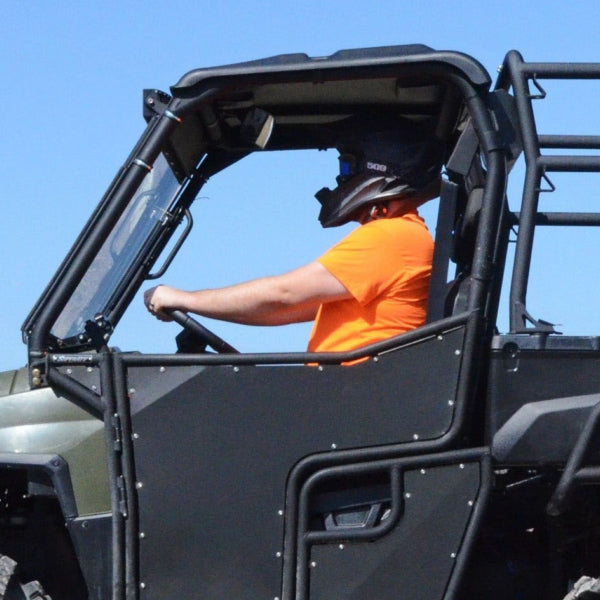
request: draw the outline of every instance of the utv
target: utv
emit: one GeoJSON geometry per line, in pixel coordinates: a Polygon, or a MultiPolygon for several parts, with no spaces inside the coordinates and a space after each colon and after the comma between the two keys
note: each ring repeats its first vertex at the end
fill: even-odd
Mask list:
{"type": "Polygon", "coordinates": [[[600,64],[526,63],[515,50],[507,54],[495,86],[481,63],[466,55],[415,45],[343,51],[318,59],[299,54],[189,72],[167,93],[150,89],[143,94],[147,128],[22,327],[28,350],[28,368],[0,375],[0,476],[1,480],[0,587],[3,598],[271,600],[526,600],[600,597],[600,439],[600,336],[562,336],[550,323],[533,316],[526,302],[534,235],[539,226],[599,226],[600,213],[540,211],[540,194],[554,189],[551,172],[588,173],[600,171],[600,135],[539,134],[533,110],[545,95],[543,80],[600,80],[600,64]],[[427,323],[414,331],[347,353],[266,352],[240,353],[186,314],[174,314],[184,331],[175,354],[121,352],[108,344],[136,291],[164,273],[192,228],[191,207],[207,180],[250,154],[303,149],[333,149],[362,117],[374,115],[393,126],[398,117],[418,121],[446,147],[427,323]],[[524,155],[524,186],[510,205],[506,194],[509,171],[520,155],[524,155]],[[509,305],[510,327],[502,334],[496,322],[503,288],[509,305]],[[507,260],[510,241],[515,259],[507,260]]]}

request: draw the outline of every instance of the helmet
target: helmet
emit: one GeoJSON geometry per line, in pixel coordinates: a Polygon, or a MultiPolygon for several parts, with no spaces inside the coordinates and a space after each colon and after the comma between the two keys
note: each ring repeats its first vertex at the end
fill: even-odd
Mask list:
{"type": "Polygon", "coordinates": [[[333,190],[324,187],[315,196],[321,204],[319,219],[323,227],[332,227],[342,225],[354,219],[365,206],[380,203],[392,198],[400,197],[411,201],[416,206],[439,195],[440,175],[443,158],[443,145],[430,134],[426,137],[415,124],[405,123],[401,129],[371,132],[338,148],[340,172],[336,179],[338,186],[333,190]]]}

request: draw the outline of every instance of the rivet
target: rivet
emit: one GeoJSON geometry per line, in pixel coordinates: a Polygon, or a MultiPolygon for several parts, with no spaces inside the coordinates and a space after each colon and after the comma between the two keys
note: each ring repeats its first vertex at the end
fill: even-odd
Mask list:
{"type": "Polygon", "coordinates": [[[94,372],[93,371],[93,368],[88,366],[87,368],[87,372],[90,373],[94,372]]]}
{"type": "Polygon", "coordinates": [[[146,585],[144,582],[140,582],[140,589],[145,589],[146,585]]]}
{"type": "Polygon", "coordinates": [[[143,483],[141,482],[136,482],[135,487],[136,485],[136,489],[141,489],[143,487],[143,483]]]}
{"type": "Polygon", "coordinates": [[[311,561],[310,566],[311,568],[315,568],[317,565],[316,561],[311,561]]]}
{"type": "Polygon", "coordinates": [[[67,368],[66,373],[69,375],[71,375],[73,371],[72,370],[71,368],[67,368]]]}
{"type": "Polygon", "coordinates": [[[159,369],[160,374],[161,373],[164,373],[166,370],[167,369],[163,366],[162,365],[159,369]]]}
{"type": "Polygon", "coordinates": [[[318,366],[318,371],[322,372],[323,370],[324,372],[324,367],[321,365],[318,366]]]}
{"type": "Polygon", "coordinates": [[[456,349],[454,352],[455,355],[458,356],[461,354],[461,350],[460,349],[456,349]]]}
{"type": "Polygon", "coordinates": [[[238,373],[240,371],[239,367],[235,366],[233,368],[233,372],[236,373],[238,373]]]}
{"type": "Polygon", "coordinates": [[[279,550],[277,553],[276,551],[276,558],[281,558],[282,554],[279,550]]]}
{"type": "Polygon", "coordinates": [[[138,433],[133,433],[132,438],[135,440],[139,439],[139,437],[140,437],[138,433]]]}
{"type": "Polygon", "coordinates": [[[449,400],[448,403],[449,406],[454,406],[454,400],[449,400]]]}
{"type": "Polygon", "coordinates": [[[450,553],[452,554],[450,555],[452,559],[455,559],[456,557],[456,553],[452,552],[454,553],[450,553]]]}
{"type": "Polygon", "coordinates": [[[284,515],[284,511],[283,510],[279,510],[278,512],[278,516],[280,516],[280,517],[284,515]]]}
{"type": "Polygon", "coordinates": [[[442,335],[438,335],[437,338],[438,341],[442,341],[443,340],[443,336],[442,335]]]}
{"type": "Polygon", "coordinates": [[[420,472],[420,473],[424,475],[426,474],[426,470],[425,469],[421,469],[420,472]]]}
{"type": "Polygon", "coordinates": [[[377,357],[373,357],[373,362],[377,362],[379,361],[379,357],[375,356],[377,357]]]}
{"type": "Polygon", "coordinates": [[[339,544],[338,548],[340,549],[338,550],[344,550],[345,547],[344,544],[339,544]]]}
{"type": "Polygon", "coordinates": [[[129,390],[129,394],[132,395],[134,395],[136,392],[135,388],[130,388],[129,390]]]}
{"type": "Polygon", "coordinates": [[[332,443],[331,445],[331,449],[333,450],[337,449],[337,445],[336,443],[332,443]]]}
{"type": "Polygon", "coordinates": [[[468,502],[468,506],[472,507],[474,504],[475,503],[471,500],[469,501],[468,502]]]}
{"type": "Polygon", "coordinates": [[[465,467],[465,465],[461,463],[459,466],[460,469],[464,469],[465,467]]]}
{"type": "Polygon", "coordinates": [[[419,435],[417,434],[413,434],[413,438],[414,440],[418,440],[419,439],[419,435]]]}
{"type": "Polygon", "coordinates": [[[139,537],[140,539],[144,539],[146,536],[144,532],[140,532],[139,537]]]}
{"type": "Polygon", "coordinates": [[[411,498],[411,494],[410,492],[406,492],[404,495],[405,499],[407,499],[411,498]]]}

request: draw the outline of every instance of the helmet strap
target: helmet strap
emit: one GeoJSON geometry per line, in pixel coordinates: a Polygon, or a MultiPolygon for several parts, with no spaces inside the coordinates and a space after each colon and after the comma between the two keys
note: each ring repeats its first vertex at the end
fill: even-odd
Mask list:
{"type": "Polygon", "coordinates": [[[372,220],[374,220],[387,217],[388,212],[388,208],[387,203],[376,203],[370,208],[369,215],[372,220]]]}

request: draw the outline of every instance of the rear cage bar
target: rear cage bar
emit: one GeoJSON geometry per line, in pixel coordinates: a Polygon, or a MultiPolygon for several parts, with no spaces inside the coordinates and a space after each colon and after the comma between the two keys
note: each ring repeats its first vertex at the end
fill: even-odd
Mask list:
{"type": "Polygon", "coordinates": [[[538,80],[600,80],[600,63],[526,63],[517,51],[511,51],[506,56],[495,89],[513,89],[523,144],[526,172],[520,213],[513,213],[518,225],[518,232],[510,294],[510,333],[537,333],[546,334],[557,333],[553,325],[530,315],[526,307],[527,286],[530,269],[535,227],[541,225],[600,226],[600,213],[538,213],[539,193],[554,191],[554,186],[548,176],[548,172],[600,172],[600,156],[590,156],[559,154],[555,155],[542,155],[541,149],[588,150],[600,150],[600,135],[542,135],[537,132],[532,102],[546,98],[546,93],[538,80]],[[530,93],[529,84],[530,80],[539,93],[535,94],[530,93]]]}

